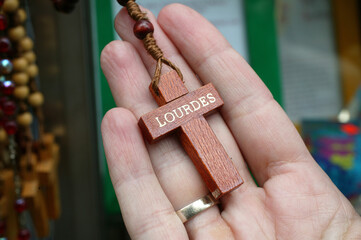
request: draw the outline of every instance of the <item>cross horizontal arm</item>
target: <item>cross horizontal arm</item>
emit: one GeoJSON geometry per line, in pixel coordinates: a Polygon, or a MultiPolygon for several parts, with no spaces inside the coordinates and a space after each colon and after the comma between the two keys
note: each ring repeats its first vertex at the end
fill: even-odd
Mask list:
{"type": "Polygon", "coordinates": [[[147,140],[151,143],[164,137],[186,123],[190,120],[210,113],[223,105],[223,101],[212,84],[210,83],[167,104],[153,111],[142,116],[139,121],[139,125],[143,132],[147,140]]]}

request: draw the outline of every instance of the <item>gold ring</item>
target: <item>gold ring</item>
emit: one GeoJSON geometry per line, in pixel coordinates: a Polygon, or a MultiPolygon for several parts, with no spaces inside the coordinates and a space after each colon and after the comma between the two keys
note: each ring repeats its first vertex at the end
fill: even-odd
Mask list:
{"type": "Polygon", "coordinates": [[[211,194],[209,194],[199,199],[188,205],[177,211],[176,212],[178,216],[184,224],[186,222],[193,217],[220,202],[216,201],[211,194]]]}

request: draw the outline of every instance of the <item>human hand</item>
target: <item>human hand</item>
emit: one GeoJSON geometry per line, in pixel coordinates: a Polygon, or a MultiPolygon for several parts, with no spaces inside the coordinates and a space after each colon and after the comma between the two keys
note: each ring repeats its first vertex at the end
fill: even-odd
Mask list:
{"type": "Polygon", "coordinates": [[[200,176],[176,137],[169,137],[151,146],[145,143],[137,124],[139,117],[157,107],[148,89],[155,66],[155,62],[144,49],[142,42],[133,36],[133,23],[124,8],[117,16],[115,26],[118,33],[124,41],[114,41],[103,50],[101,61],[102,67],[108,81],[118,108],[110,110],[103,119],[102,130],[104,145],[111,177],[126,226],[131,237],[135,239],[335,239],[361,239],[361,219],[347,199],[339,191],[313,159],[292,123],[259,78],[241,56],[233,49],[216,29],[196,12],[182,5],[176,4],[163,8],[157,20],[148,12],[151,21],[155,27],[155,38],[167,57],[182,70],[187,88],[192,91],[209,82],[213,83],[225,102],[220,114],[213,114],[207,119],[215,133],[227,151],[245,182],[242,186],[221,199],[220,208],[212,207],[183,224],[174,211],[206,195],[208,191],[200,176]],[[248,170],[247,164],[260,186],[256,186],[248,170]],[[196,78],[195,73],[200,77],[200,81],[196,78]]]}

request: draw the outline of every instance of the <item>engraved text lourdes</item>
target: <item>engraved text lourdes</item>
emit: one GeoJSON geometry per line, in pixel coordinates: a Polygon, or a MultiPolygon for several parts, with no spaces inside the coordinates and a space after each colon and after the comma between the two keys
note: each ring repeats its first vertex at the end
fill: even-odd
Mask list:
{"type": "Polygon", "coordinates": [[[211,94],[213,93],[209,93],[205,96],[203,96],[184,105],[164,114],[163,116],[155,118],[159,125],[159,127],[163,127],[167,125],[167,123],[175,122],[176,118],[180,118],[184,117],[184,116],[197,111],[203,107],[205,107],[212,103],[216,102],[216,98],[211,94]]]}

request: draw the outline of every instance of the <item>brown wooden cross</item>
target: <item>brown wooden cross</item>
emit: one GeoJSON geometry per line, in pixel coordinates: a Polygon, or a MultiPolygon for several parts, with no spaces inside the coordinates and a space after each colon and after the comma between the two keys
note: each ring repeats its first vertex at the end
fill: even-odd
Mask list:
{"type": "Polygon", "coordinates": [[[160,107],[153,111],[142,116],[139,121],[139,125],[148,141],[152,143],[178,130],[183,147],[190,157],[214,198],[218,199],[241,185],[243,181],[230,158],[205,119],[204,116],[223,106],[223,101],[212,84],[208,84],[190,93],[188,91],[184,84],[175,71],[171,71],[161,77],[158,87],[158,94],[156,94],[150,86],[151,93],[160,107]]]}
{"type": "Polygon", "coordinates": [[[20,173],[22,177],[22,191],[21,196],[26,200],[27,208],[31,214],[38,238],[43,238],[49,236],[50,231],[49,224],[49,220],[43,194],[41,190],[36,170],[37,162],[37,158],[35,154],[30,155],[26,154],[21,157],[20,162],[20,173]]]}
{"type": "Polygon", "coordinates": [[[57,170],[57,163],[54,158],[47,158],[49,159],[42,160],[37,164],[36,169],[38,176],[39,184],[43,192],[45,200],[48,216],[51,219],[55,219],[59,218],[60,214],[60,201],[59,190],[57,170]]]}
{"type": "Polygon", "coordinates": [[[42,139],[42,143],[38,149],[39,160],[36,169],[40,186],[43,192],[47,209],[48,217],[51,219],[55,219],[59,218],[61,210],[60,198],[59,191],[58,174],[59,152],[59,146],[55,142],[55,136],[50,133],[44,133],[42,139]]]}
{"type": "Polygon", "coordinates": [[[14,176],[14,172],[8,169],[4,169],[0,171],[0,186],[1,190],[0,205],[0,218],[6,221],[6,231],[5,236],[9,239],[16,239],[18,231],[18,221],[17,214],[14,207],[14,203],[16,198],[15,191],[14,176]]]}

